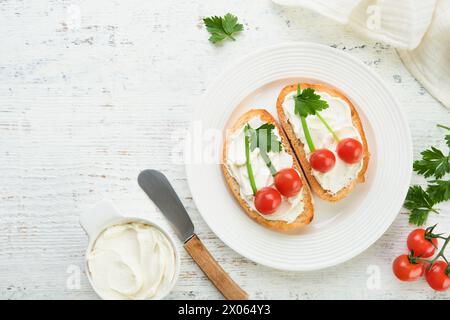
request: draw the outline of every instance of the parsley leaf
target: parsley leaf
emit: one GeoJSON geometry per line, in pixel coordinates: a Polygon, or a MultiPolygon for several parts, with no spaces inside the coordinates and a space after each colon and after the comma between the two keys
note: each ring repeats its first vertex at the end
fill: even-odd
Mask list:
{"type": "Polygon", "coordinates": [[[421,186],[415,185],[409,188],[407,196],[404,205],[406,209],[410,210],[411,213],[409,219],[409,223],[415,224],[419,226],[423,225],[426,221],[428,217],[430,211],[437,213],[437,210],[433,209],[434,202],[428,194],[423,190],[421,186]]]}
{"type": "Polygon", "coordinates": [[[226,37],[226,35],[224,34],[215,33],[211,35],[209,39],[210,42],[215,43],[219,42],[225,39],[226,37]]]}
{"type": "Polygon", "coordinates": [[[247,123],[248,130],[250,149],[252,151],[259,147],[260,155],[273,176],[276,175],[277,171],[273,165],[267,153],[271,151],[275,152],[279,152],[283,149],[280,141],[278,141],[277,136],[273,133],[274,125],[269,123],[265,123],[256,129],[251,128],[247,123]]]}
{"type": "Polygon", "coordinates": [[[207,30],[211,35],[209,41],[213,43],[217,43],[227,38],[234,40],[233,34],[234,34],[243,30],[243,25],[238,22],[238,18],[230,13],[228,13],[223,17],[215,16],[204,18],[203,21],[205,25],[207,30]]]}
{"type": "Polygon", "coordinates": [[[307,88],[302,91],[300,88],[300,85],[298,85],[297,94],[294,98],[295,103],[295,107],[294,112],[298,115],[305,118],[309,115],[315,115],[316,111],[320,111],[329,107],[328,103],[324,100],[320,99],[320,95],[315,94],[315,90],[311,88],[307,88]]]}
{"type": "Polygon", "coordinates": [[[443,152],[435,147],[430,147],[432,148],[421,152],[422,158],[421,160],[416,160],[413,165],[414,171],[427,177],[433,176],[438,179],[444,176],[445,174],[450,172],[450,155],[445,156],[443,152]]]}
{"type": "Polygon", "coordinates": [[[233,34],[233,33],[242,31],[243,29],[243,25],[238,23],[238,18],[235,16],[229,13],[225,15],[222,21],[222,25],[225,32],[229,35],[233,34]]]}
{"type": "MultiPolygon", "coordinates": [[[[446,135],[445,138],[447,146],[450,148],[450,135],[446,135]]],[[[440,128],[446,129],[446,130],[450,131],[450,127],[449,127],[442,125],[438,124],[437,126],[440,128]]]]}
{"type": "Polygon", "coordinates": [[[274,124],[266,123],[256,129],[252,129],[252,135],[250,141],[250,147],[252,151],[256,148],[262,149],[267,152],[273,151],[274,152],[280,152],[282,149],[281,143],[278,140],[277,136],[274,134],[273,129],[275,128],[274,124]]]}
{"type": "MultiPolygon", "coordinates": [[[[413,170],[427,177],[434,176],[437,180],[428,181],[428,185],[426,191],[421,187],[416,185],[410,187],[406,199],[404,203],[404,207],[410,210],[410,215],[409,222],[418,225],[423,225],[426,221],[430,212],[438,213],[438,210],[434,209],[434,205],[441,202],[450,200],[450,180],[438,180],[450,172],[450,152],[446,155],[440,150],[434,147],[430,148],[421,153],[423,159],[413,162],[413,170]]],[[[446,135],[445,138],[447,145],[450,149],[450,135],[446,135]]],[[[438,124],[437,126],[450,131],[450,127],[438,124]]]]}
{"type": "Polygon", "coordinates": [[[450,180],[437,180],[433,181],[430,181],[430,183],[427,188],[427,192],[432,200],[436,203],[437,203],[450,200],[450,180]]]}

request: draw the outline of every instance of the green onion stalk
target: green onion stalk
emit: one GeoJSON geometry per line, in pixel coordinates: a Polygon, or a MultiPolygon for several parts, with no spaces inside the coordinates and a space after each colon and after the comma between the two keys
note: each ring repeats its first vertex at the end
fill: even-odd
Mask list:
{"type": "Polygon", "coordinates": [[[257,191],[257,189],[254,177],[252,166],[250,160],[250,138],[249,125],[247,124],[244,129],[245,141],[245,149],[246,165],[247,171],[249,178],[250,183],[253,193],[253,195],[256,195],[257,191]]]}

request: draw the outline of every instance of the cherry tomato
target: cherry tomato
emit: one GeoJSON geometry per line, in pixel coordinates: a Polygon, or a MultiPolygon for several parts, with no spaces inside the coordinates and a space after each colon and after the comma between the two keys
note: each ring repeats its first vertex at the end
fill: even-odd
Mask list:
{"type": "Polygon", "coordinates": [[[437,291],[446,291],[450,286],[450,268],[446,262],[440,260],[435,263],[426,273],[426,279],[431,288],[437,291]]]}
{"type": "Polygon", "coordinates": [[[260,213],[268,215],[274,213],[280,205],[282,199],[279,191],[271,187],[264,187],[256,193],[254,201],[255,207],[260,213]]]}
{"type": "Polygon", "coordinates": [[[393,265],[393,272],[397,278],[403,281],[414,281],[419,279],[424,273],[424,264],[419,261],[413,263],[408,255],[404,254],[399,256],[394,260],[393,265]]]}
{"type": "Polygon", "coordinates": [[[281,169],[275,176],[274,181],[275,186],[280,193],[284,196],[288,197],[292,197],[299,193],[301,189],[303,184],[298,173],[295,169],[291,168],[281,169]]]}
{"type": "Polygon", "coordinates": [[[340,141],[337,146],[336,151],[340,159],[349,164],[354,164],[358,162],[362,159],[363,155],[363,149],[362,145],[358,140],[351,138],[345,138],[340,141]]]}
{"type": "Polygon", "coordinates": [[[336,159],[335,156],[330,150],[326,149],[318,149],[312,153],[309,160],[312,168],[320,172],[325,173],[329,171],[334,167],[336,159]]]}
{"type": "Polygon", "coordinates": [[[426,231],[420,228],[412,231],[409,235],[407,239],[407,243],[408,249],[414,253],[414,256],[419,256],[425,258],[433,256],[435,252],[435,248],[437,248],[438,243],[438,239],[436,238],[429,239],[425,238],[426,231]]]}

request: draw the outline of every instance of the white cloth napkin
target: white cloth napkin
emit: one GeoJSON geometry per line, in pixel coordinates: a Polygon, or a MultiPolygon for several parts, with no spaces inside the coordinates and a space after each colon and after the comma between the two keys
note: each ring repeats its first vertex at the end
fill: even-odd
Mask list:
{"type": "Polygon", "coordinates": [[[316,0],[272,0],[277,4],[289,6],[299,6],[311,9],[325,16],[344,24],[348,24],[368,37],[390,44],[397,48],[402,61],[413,75],[430,93],[450,109],[450,0],[316,0]]]}

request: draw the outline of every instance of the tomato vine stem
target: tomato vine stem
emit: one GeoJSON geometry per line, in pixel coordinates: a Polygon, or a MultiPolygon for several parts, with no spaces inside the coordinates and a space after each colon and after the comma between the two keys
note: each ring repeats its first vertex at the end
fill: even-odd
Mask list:
{"type": "Polygon", "coordinates": [[[424,259],[420,257],[415,257],[415,259],[420,261],[423,262],[429,263],[428,270],[430,270],[435,263],[439,258],[443,258],[444,261],[449,265],[447,258],[445,256],[445,250],[447,246],[450,242],[450,235],[446,237],[443,237],[442,234],[436,234],[432,233],[433,229],[437,226],[435,224],[434,226],[426,229],[426,235],[427,233],[429,238],[434,238],[445,239],[445,241],[437,255],[432,259],[430,260],[428,259],[424,259]]]}

